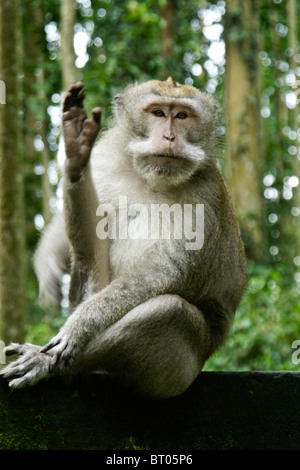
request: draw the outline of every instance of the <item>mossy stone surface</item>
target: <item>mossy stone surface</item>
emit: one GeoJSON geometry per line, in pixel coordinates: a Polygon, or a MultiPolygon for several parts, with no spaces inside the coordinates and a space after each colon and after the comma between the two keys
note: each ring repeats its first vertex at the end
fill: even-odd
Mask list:
{"type": "Polygon", "coordinates": [[[30,389],[11,391],[4,380],[0,380],[0,449],[37,450],[87,450],[91,449],[114,450],[249,450],[271,450],[300,449],[300,372],[202,372],[194,383],[182,396],[163,401],[154,401],[132,395],[118,387],[107,376],[93,375],[77,379],[67,384],[57,379],[41,383],[30,389]]]}

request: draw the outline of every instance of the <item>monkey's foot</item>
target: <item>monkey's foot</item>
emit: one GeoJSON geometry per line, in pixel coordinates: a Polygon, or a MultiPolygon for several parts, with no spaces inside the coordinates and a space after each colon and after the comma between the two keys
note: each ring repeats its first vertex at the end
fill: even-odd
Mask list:
{"type": "Polygon", "coordinates": [[[12,343],[3,350],[7,356],[15,354],[19,354],[20,357],[6,366],[5,368],[0,371],[0,376],[8,380],[10,388],[22,388],[34,385],[42,379],[50,377],[54,363],[54,359],[52,356],[40,353],[40,346],[33,345],[28,343],[21,345],[16,343],[12,343]]]}
{"type": "Polygon", "coordinates": [[[100,130],[101,116],[101,111],[99,107],[92,110],[92,118],[88,119],[86,113],[83,108],[83,103],[85,96],[82,82],[78,82],[70,87],[69,91],[66,95],[63,107],[63,118],[62,116],[66,152],[67,158],[66,170],[71,182],[75,182],[79,180],[84,170],[88,163],[93,146],[100,130]]]}

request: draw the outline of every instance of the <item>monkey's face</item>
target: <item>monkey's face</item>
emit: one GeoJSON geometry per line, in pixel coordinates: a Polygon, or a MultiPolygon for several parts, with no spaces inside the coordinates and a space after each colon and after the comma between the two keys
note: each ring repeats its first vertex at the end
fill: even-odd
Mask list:
{"type": "Polygon", "coordinates": [[[151,184],[175,185],[184,183],[204,164],[210,153],[212,133],[216,118],[216,107],[213,100],[192,87],[195,96],[186,96],[185,86],[172,88],[168,93],[169,96],[165,96],[160,88],[145,92],[145,87],[152,83],[163,83],[162,87],[165,93],[166,82],[150,82],[136,87],[135,94],[126,103],[126,112],[130,130],[130,138],[128,139],[127,152],[136,171],[151,184]]]}

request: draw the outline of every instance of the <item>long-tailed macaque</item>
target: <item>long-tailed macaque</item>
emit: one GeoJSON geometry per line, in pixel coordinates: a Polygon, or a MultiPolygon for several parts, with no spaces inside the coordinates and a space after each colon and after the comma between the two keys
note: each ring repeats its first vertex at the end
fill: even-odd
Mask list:
{"type": "Polygon", "coordinates": [[[84,96],[83,83],[73,84],[66,96],[63,109],[63,124],[66,152],[64,183],[64,212],[55,217],[45,232],[35,255],[35,265],[40,284],[41,296],[52,300],[58,297],[60,277],[71,259],[70,303],[72,312],[58,334],[45,346],[11,344],[6,349],[6,355],[19,354],[19,358],[7,365],[2,374],[14,389],[37,383],[41,379],[59,375],[73,375],[97,370],[105,372],[135,392],[158,398],[167,398],[183,393],[199,374],[205,362],[224,341],[247,282],[245,255],[238,226],[226,186],[214,160],[214,137],[218,108],[213,99],[192,86],[181,85],[170,78],[164,82],[154,80],[129,86],[114,99],[114,125],[96,141],[100,128],[101,110],[95,107],[92,117],[88,119],[83,107],[84,96]],[[169,231],[161,224],[166,214],[170,216],[169,231]]]}

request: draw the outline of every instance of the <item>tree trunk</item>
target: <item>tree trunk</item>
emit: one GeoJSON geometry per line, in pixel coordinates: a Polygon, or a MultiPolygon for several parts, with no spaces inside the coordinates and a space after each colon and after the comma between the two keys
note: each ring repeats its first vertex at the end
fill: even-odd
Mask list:
{"type": "Polygon", "coordinates": [[[73,37],[74,39],[74,28],[76,16],[76,4],[75,0],[62,0],[61,5],[60,15],[61,27],[61,53],[62,75],[62,85],[64,92],[68,89],[72,83],[76,82],[78,78],[78,72],[75,65],[75,61],[76,57],[75,55],[73,37]]]}
{"type": "MultiPolygon", "coordinates": [[[[290,68],[294,73],[298,65],[295,59],[299,49],[298,44],[297,24],[298,20],[297,7],[296,0],[288,0],[287,5],[287,14],[288,36],[288,45],[291,50],[291,54],[289,58],[289,62],[290,68]]],[[[295,243],[292,255],[294,257],[300,255],[300,216],[296,217],[293,217],[292,224],[294,227],[294,235],[295,243]]],[[[293,174],[300,179],[300,148],[298,139],[295,139],[292,144],[297,147],[297,152],[293,155],[292,166],[293,174]]],[[[291,129],[297,132],[299,125],[298,121],[299,105],[297,102],[295,108],[289,110],[289,121],[291,129]]],[[[295,188],[293,190],[293,204],[300,209],[300,184],[295,188]]]]}
{"type": "Polygon", "coordinates": [[[24,292],[25,240],[24,231],[22,151],[20,118],[21,88],[20,78],[21,72],[21,6],[19,0],[1,0],[0,5],[0,79],[6,83],[6,105],[0,105],[0,339],[6,341],[22,341],[24,337],[24,332],[23,328],[25,311],[24,292]]]}
{"type": "MultiPolygon", "coordinates": [[[[42,213],[46,226],[50,221],[51,217],[50,208],[51,187],[48,175],[48,169],[50,157],[50,152],[47,137],[49,119],[47,115],[47,108],[49,103],[46,91],[47,86],[46,82],[44,65],[46,60],[40,38],[44,28],[44,16],[41,8],[36,8],[32,12],[32,8],[29,4],[25,10],[23,21],[25,22],[30,20],[30,28],[27,28],[28,37],[26,43],[26,48],[24,52],[24,63],[26,63],[26,67],[24,67],[24,90],[26,90],[26,97],[31,99],[26,99],[24,103],[24,156],[26,177],[32,175],[35,162],[39,159],[44,167],[44,171],[41,176],[41,186],[43,194],[42,207],[42,213]],[[43,150],[39,151],[35,148],[34,139],[37,134],[41,136],[44,146],[43,150]],[[39,123],[38,127],[35,126],[39,123]]],[[[34,221],[33,217],[26,221],[27,230],[30,224],[29,230],[34,231],[34,221]]]]}
{"type": "Polygon", "coordinates": [[[52,193],[48,174],[48,170],[50,158],[50,152],[47,139],[47,119],[45,115],[47,107],[46,105],[47,101],[47,96],[45,90],[46,83],[45,82],[45,73],[41,63],[41,67],[39,69],[38,80],[40,92],[39,93],[40,102],[44,112],[44,116],[41,123],[41,128],[40,132],[44,146],[41,152],[41,162],[44,168],[44,172],[42,175],[43,206],[43,216],[45,225],[49,224],[51,219],[50,202],[51,193],[52,193]]]}
{"type": "MultiPolygon", "coordinates": [[[[282,88],[276,84],[274,95],[275,130],[274,131],[274,140],[272,139],[277,156],[276,159],[276,168],[279,174],[283,171],[284,168],[282,156],[282,148],[284,144],[284,140],[282,130],[283,126],[288,125],[288,118],[287,107],[282,98],[282,88]]],[[[280,61],[282,54],[280,50],[280,39],[275,30],[275,26],[280,22],[279,17],[279,12],[276,7],[271,13],[270,17],[272,29],[272,48],[275,61],[280,61]]],[[[282,72],[275,66],[273,69],[273,81],[275,84],[279,83],[282,72]]]]}
{"type": "Polygon", "coordinates": [[[163,58],[165,59],[171,56],[173,48],[173,33],[174,33],[173,29],[174,11],[175,11],[174,0],[167,0],[160,10],[165,23],[165,25],[162,31],[161,38],[161,53],[163,58]]]}
{"type": "MultiPolygon", "coordinates": [[[[47,140],[48,128],[47,110],[48,104],[48,99],[46,91],[46,83],[45,70],[43,66],[46,59],[42,50],[39,46],[37,34],[35,35],[33,41],[33,49],[36,49],[36,54],[37,70],[36,77],[37,87],[39,91],[38,95],[40,106],[40,116],[41,126],[40,133],[44,146],[41,152],[41,162],[44,168],[44,172],[42,175],[43,206],[42,213],[45,225],[49,224],[51,219],[50,202],[51,194],[52,192],[48,174],[48,170],[50,158],[50,154],[49,145],[47,140]]],[[[41,9],[36,8],[34,12],[35,27],[39,34],[43,30],[44,17],[41,9]]]]}
{"type": "Polygon", "coordinates": [[[259,260],[262,256],[261,250],[262,236],[261,222],[262,208],[262,201],[260,191],[260,174],[259,170],[261,155],[260,95],[260,86],[258,62],[258,21],[255,6],[255,0],[247,0],[241,4],[238,0],[228,0],[226,10],[225,38],[226,44],[226,67],[225,108],[227,125],[226,140],[226,147],[227,151],[225,166],[226,175],[240,222],[243,238],[245,242],[248,256],[259,260]]]}

